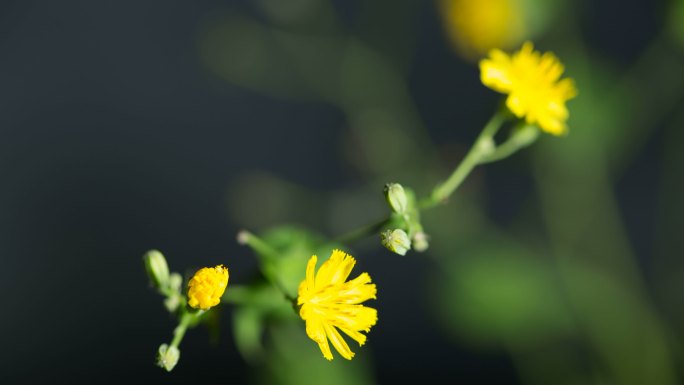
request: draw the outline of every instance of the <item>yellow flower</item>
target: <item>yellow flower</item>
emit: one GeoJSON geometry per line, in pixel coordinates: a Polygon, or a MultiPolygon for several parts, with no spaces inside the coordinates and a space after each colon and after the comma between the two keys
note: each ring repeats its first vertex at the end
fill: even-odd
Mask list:
{"type": "Polygon", "coordinates": [[[354,354],[338,331],[340,330],[356,341],[362,346],[366,340],[366,336],[359,331],[369,332],[370,328],[377,323],[377,310],[360,304],[367,300],[376,298],[376,285],[371,283],[371,278],[367,273],[363,273],[353,280],[346,281],[356,262],[354,258],[339,250],[333,250],[331,257],[322,265],[314,276],[318,256],[312,256],[308,263],[306,271],[306,277],[299,286],[298,301],[300,307],[300,316],[306,323],[306,334],[319,345],[324,357],[328,360],[333,360],[328,339],[343,358],[350,360],[354,354]]]}
{"type": "Polygon", "coordinates": [[[473,59],[482,57],[492,48],[508,48],[520,44],[526,35],[523,7],[519,0],[440,0],[439,5],[445,24],[446,31],[459,53],[467,58],[473,59]]]}
{"type": "Polygon", "coordinates": [[[228,284],[229,276],[228,269],[222,265],[218,265],[212,268],[208,267],[203,268],[196,272],[189,282],[188,297],[188,304],[195,309],[207,310],[219,304],[222,296],[228,284]]]}
{"type": "Polygon", "coordinates": [[[521,50],[510,56],[498,49],[492,50],[489,54],[489,58],[480,61],[481,80],[484,85],[494,90],[508,95],[505,106],[519,118],[524,118],[528,124],[537,124],[542,130],[555,135],[564,134],[567,130],[566,121],[569,115],[565,102],[577,95],[573,80],[569,78],[559,79],[565,69],[555,55],[549,52],[542,54],[534,50],[532,42],[525,42],[521,50]]]}

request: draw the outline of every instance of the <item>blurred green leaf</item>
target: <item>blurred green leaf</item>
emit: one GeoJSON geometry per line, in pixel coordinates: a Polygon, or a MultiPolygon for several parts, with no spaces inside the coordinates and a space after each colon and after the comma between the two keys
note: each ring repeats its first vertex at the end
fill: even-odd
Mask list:
{"type": "Polygon", "coordinates": [[[684,48],[684,0],[672,0],[670,4],[670,10],[668,13],[669,18],[667,19],[669,30],[674,39],[679,43],[682,48],[684,48]]]}
{"type": "Polygon", "coordinates": [[[263,354],[263,347],[261,341],[264,327],[262,314],[257,308],[244,306],[236,308],[233,314],[233,328],[236,347],[246,361],[253,363],[258,362],[263,354]]]}
{"type": "Polygon", "coordinates": [[[562,268],[570,301],[577,314],[578,321],[604,366],[603,370],[613,378],[615,384],[678,384],[677,376],[671,354],[669,341],[671,337],[655,314],[641,292],[627,284],[621,283],[619,278],[614,277],[610,272],[591,266],[590,262],[577,258],[565,258],[562,268]]]}
{"type": "Polygon", "coordinates": [[[299,319],[293,308],[292,303],[285,298],[275,287],[263,279],[252,282],[249,286],[235,285],[231,286],[224,295],[223,302],[238,305],[233,312],[233,331],[237,348],[246,361],[256,365],[264,356],[264,349],[262,341],[266,322],[275,321],[293,321],[299,319]]]}
{"type": "Polygon", "coordinates": [[[260,372],[260,383],[267,384],[298,385],[305,384],[328,385],[369,385],[374,383],[371,374],[371,367],[368,361],[368,344],[362,348],[354,347],[356,355],[350,362],[337,355],[332,361],[327,361],[321,353],[317,344],[306,336],[303,322],[299,324],[280,324],[270,328],[271,332],[273,347],[270,351],[265,370],[260,372]]]}
{"type": "Polygon", "coordinates": [[[302,228],[291,226],[281,226],[265,233],[262,238],[277,254],[276,258],[269,259],[264,267],[273,277],[277,277],[287,292],[295,299],[299,285],[305,276],[306,264],[312,255],[318,255],[322,261],[326,260],[336,246],[329,243],[322,237],[302,228]]]}
{"type": "Polygon", "coordinates": [[[438,314],[446,328],[460,336],[473,342],[488,345],[514,340],[521,344],[532,344],[570,333],[573,327],[570,314],[559,288],[555,281],[553,271],[544,260],[536,258],[512,245],[497,240],[488,242],[482,240],[481,245],[487,245],[468,251],[464,257],[443,260],[442,278],[436,288],[436,307],[440,310],[438,314]]]}

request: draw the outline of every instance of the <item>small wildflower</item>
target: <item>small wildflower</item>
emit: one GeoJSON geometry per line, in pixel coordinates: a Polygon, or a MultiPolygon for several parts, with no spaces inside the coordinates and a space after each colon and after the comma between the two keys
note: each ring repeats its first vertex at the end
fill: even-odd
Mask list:
{"type": "Polygon", "coordinates": [[[559,80],[565,68],[553,53],[549,52],[542,54],[534,50],[532,42],[526,42],[519,51],[510,56],[498,49],[491,50],[488,58],[480,61],[481,80],[484,85],[500,93],[508,94],[506,105],[511,112],[519,118],[524,118],[528,124],[537,124],[543,131],[556,135],[566,134],[567,128],[565,123],[569,114],[565,103],[576,96],[577,92],[572,79],[566,78],[559,80]]]}
{"type": "Polygon", "coordinates": [[[377,313],[376,309],[361,305],[364,301],[376,298],[376,285],[371,283],[371,278],[367,273],[363,273],[353,280],[346,281],[356,262],[353,257],[339,250],[333,250],[332,254],[328,260],[315,272],[317,256],[312,256],[307,264],[306,277],[299,286],[297,303],[301,306],[300,315],[305,322],[307,335],[318,344],[323,355],[328,361],[333,359],[328,339],[343,358],[350,360],[354,355],[340,333],[338,329],[356,341],[361,346],[366,342],[366,336],[359,331],[369,332],[370,328],[377,323],[377,313]]]}
{"type": "Polygon", "coordinates": [[[189,282],[188,297],[188,304],[193,308],[204,310],[208,309],[219,304],[222,296],[228,284],[229,276],[228,269],[222,265],[218,265],[215,267],[205,267],[196,272],[189,282]]]}

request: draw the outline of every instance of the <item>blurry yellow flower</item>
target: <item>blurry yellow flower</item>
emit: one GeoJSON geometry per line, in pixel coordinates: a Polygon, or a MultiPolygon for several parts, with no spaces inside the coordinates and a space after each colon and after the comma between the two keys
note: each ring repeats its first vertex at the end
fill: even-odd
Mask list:
{"type": "Polygon", "coordinates": [[[377,310],[361,305],[364,301],[376,298],[376,285],[371,283],[371,278],[367,273],[363,273],[351,281],[346,281],[356,262],[354,258],[339,250],[333,250],[331,257],[322,265],[314,276],[317,258],[314,254],[309,261],[306,270],[306,277],[299,286],[298,303],[301,307],[300,316],[306,323],[306,331],[308,336],[318,344],[325,358],[329,360],[333,359],[328,340],[343,357],[350,360],[354,355],[337,329],[343,332],[363,346],[367,337],[359,331],[368,332],[377,321],[377,310]]]}
{"type": "Polygon", "coordinates": [[[478,58],[484,56],[491,48],[508,48],[518,45],[526,36],[525,24],[523,18],[525,13],[519,0],[440,0],[439,3],[448,34],[458,51],[467,58],[478,58]]]}
{"type": "Polygon", "coordinates": [[[228,269],[222,265],[218,265],[215,267],[205,267],[196,272],[189,282],[188,297],[188,304],[192,307],[197,309],[206,310],[219,304],[222,296],[228,284],[229,276],[228,269]]]}
{"type": "Polygon", "coordinates": [[[532,42],[525,42],[521,50],[510,56],[498,49],[494,49],[489,53],[489,57],[480,61],[481,80],[484,85],[494,90],[508,95],[506,105],[511,112],[520,118],[524,118],[527,123],[536,124],[544,131],[556,135],[564,134],[567,130],[566,121],[569,115],[565,102],[577,95],[573,80],[569,78],[559,80],[564,70],[563,66],[554,54],[550,52],[542,54],[534,50],[532,42]]]}

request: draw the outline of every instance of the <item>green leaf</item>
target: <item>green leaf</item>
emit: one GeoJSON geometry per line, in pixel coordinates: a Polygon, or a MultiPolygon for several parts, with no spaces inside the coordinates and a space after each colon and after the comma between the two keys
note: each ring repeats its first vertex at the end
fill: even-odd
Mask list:
{"type": "Polygon", "coordinates": [[[319,349],[318,345],[307,337],[304,330],[303,323],[276,325],[270,329],[271,340],[273,345],[270,350],[265,370],[260,371],[259,383],[268,384],[295,385],[305,384],[328,385],[369,385],[373,383],[368,345],[361,347],[357,345],[351,346],[356,355],[351,361],[347,361],[334,352],[335,357],[331,362],[325,359],[319,349]]]}
{"type": "Polygon", "coordinates": [[[306,264],[312,255],[318,255],[320,260],[326,260],[336,246],[326,242],[324,238],[308,230],[292,226],[283,226],[274,229],[264,234],[262,240],[269,245],[277,254],[274,258],[262,259],[266,273],[277,278],[280,283],[291,296],[295,298],[300,282],[305,278],[306,264]]]}
{"type": "Polygon", "coordinates": [[[572,327],[570,310],[565,306],[560,289],[557,285],[551,268],[544,259],[536,258],[512,245],[505,245],[500,239],[493,242],[481,242],[483,247],[471,250],[464,258],[443,259],[442,278],[436,286],[436,308],[443,324],[448,330],[461,337],[480,344],[491,345],[507,340],[515,340],[525,344],[568,333],[572,327]]]}
{"type": "Polygon", "coordinates": [[[238,350],[245,360],[252,363],[258,362],[262,356],[264,352],[261,340],[264,328],[262,311],[254,307],[239,307],[233,313],[233,328],[236,346],[238,350]]]}

